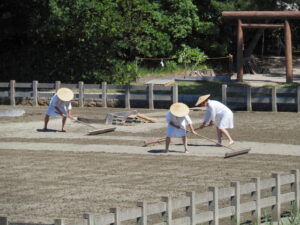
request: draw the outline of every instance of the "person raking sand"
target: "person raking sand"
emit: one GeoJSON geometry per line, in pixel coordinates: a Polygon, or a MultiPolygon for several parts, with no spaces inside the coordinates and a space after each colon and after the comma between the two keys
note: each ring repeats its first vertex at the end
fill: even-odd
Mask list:
{"type": "Polygon", "coordinates": [[[166,117],[166,122],[168,123],[166,131],[166,135],[165,150],[166,154],[169,150],[169,146],[171,141],[171,137],[182,137],[185,153],[189,153],[187,146],[186,126],[187,127],[188,126],[191,132],[196,135],[197,134],[194,130],[191,119],[188,114],[189,114],[189,107],[183,103],[175,103],[171,105],[170,110],[167,114],[166,117]]]}
{"type": "Polygon", "coordinates": [[[51,98],[50,103],[44,117],[44,126],[43,130],[46,131],[49,129],[47,128],[50,117],[56,117],[61,116],[62,118],[62,127],[61,131],[66,133],[65,126],[67,118],[70,118],[75,120],[72,115],[71,112],[72,112],[72,108],[71,101],[74,97],[73,91],[67,88],[60,88],[55,95],[51,98]]]}

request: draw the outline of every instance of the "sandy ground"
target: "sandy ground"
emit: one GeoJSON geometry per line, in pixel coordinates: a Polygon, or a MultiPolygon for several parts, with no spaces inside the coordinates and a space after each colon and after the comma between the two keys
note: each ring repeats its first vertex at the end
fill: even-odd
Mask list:
{"type": "MultiPolygon", "coordinates": [[[[45,107],[23,107],[26,112],[24,116],[18,117],[0,117],[1,126],[0,131],[0,216],[7,216],[14,221],[51,222],[56,218],[63,218],[67,224],[83,224],[82,213],[90,213],[99,214],[108,212],[109,208],[117,206],[122,208],[134,207],[139,200],[145,200],[150,203],[160,201],[161,196],[169,195],[173,197],[178,197],[184,195],[186,191],[206,192],[209,186],[228,187],[231,181],[249,182],[251,177],[269,178],[272,172],[288,173],[292,169],[300,169],[300,118],[298,113],[246,112],[235,112],[235,127],[231,132],[236,143],[231,147],[235,149],[251,147],[250,154],[240,156],[224,160],[224,154],[231,151],[225,148],[215,147],[213,143],[198,137],[189,136],[189,146],[190,154],[184,154],[180,139],[174,139],[168,154],[162,153],[165,145],[161,144],[143,147],[144,140],[154,139],[164,137],[165,127],[164,117],[167,110],[152,110],[138,109],[139,113],[158,119],[159,123],[147,123],[128,126],[118,126],[115,132],[92,136],[85,135],[91,128],[69,121],[67,125],[68,133],[60,133],[61,119],[50,119],[49,126],[52,132],[41,132],[45,107]]],[[[114,111],[121,111],[125,109],[79,108],[74,108],[74,115],[87,120],[94,121],[93,125],[100,128],[108,127],[103,122],[107,113],[114,111]]],[[[191,116],[194,123],[198,125],[202,121],[203,112],[192,112],[191,116]]],[[[215,140],[215,128],[207,128],[199,133],[215,140]]],[[[0,109],[12,109],[3,106],[0,109]]]]}

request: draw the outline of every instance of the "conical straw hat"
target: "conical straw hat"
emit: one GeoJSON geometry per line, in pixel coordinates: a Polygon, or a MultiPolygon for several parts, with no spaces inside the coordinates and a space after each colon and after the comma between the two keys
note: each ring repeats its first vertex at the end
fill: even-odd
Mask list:
{"type": "Polygon", "coordinates": [[[200,96],[197,101],[195,105],[196,106],[198,106],[199,105],[210,97],[210,94],[208,94],[206,95],[200,96]]]}
{"type": "Polygon", "coordinates": [[[183,103],[175,103],[171,105],[170,110],[170,111],[174,116],[179,117],[183,117],[187,115],[188,115],[189,111],[189,107],[183,103]]]}
{"type": "Polygon", "coordinates": [[[57,91],[57,95],[60,100],[65,101],[70,101],[72,100],[74,96],[73,91],[68,88],[61,88],[57,91]]]}

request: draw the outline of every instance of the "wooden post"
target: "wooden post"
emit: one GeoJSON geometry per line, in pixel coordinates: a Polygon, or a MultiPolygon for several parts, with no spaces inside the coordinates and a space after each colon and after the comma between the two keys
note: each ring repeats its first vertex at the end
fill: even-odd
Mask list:
{"type": "Polygon", "coordinates": [[[247,92],[246,96],[247,100],[246,99],[247,104],[246,102],[247,106],[247,111],[251,112],[252,110],[252,91],[251,86],[247,86],[246,92],[247,92]]]}
{"type": "Polygon", "coordinates": [[[130,109],[131,108],[130,101],[130,84],[126,84],[125,91],[125,108],[130,109]]]}
{"type": "Polygon", "coordinates": [[[297,112],[300,113],[300,86],[298,86],[297,89],[297,112]]]}
{"type": "Polygon", "coordinates": [[[243,42],[244,42],[243,38],[243,34],[242,23],[241,19],[238,19],[237,32],[237,60],[237,80],[241,82],[243,81],[243,42]]]}
{"type": "Polygon", "coordinates": [[[148,97],[149,109],[154,109],[154,94],[153,92],[154,88],[154,84],[149,84],[148,87],[148,97]]]}
{"type": "Polygon", "coordinates": [[[57,92],[61,85],[61,81],[57,81],[55,82],[55,86],[56,92],[57,92]]]}
{"type": "Polygon", "coordinates": [[[172,225],[172,201],[171,197],[167,196],[166,197],[162,197],[161,200],[164,202],[166,202],[166,212],[164,216],[164,222],[169,225],[172,225]]]}
{"type": "Polygon", "coordinates": [[[0,225],[8,225],[8,221],[7,217],[0,217],[0,225]]]}
{"type": "Polygon", "coordinates": [[[107,82],[102,82],[101,89],[102,87],[102,106],[103,108],[107,108],[107,82]]]}
{"type": "Polygon", "coordinates": [[[55,219],[54,221],[54,225],[64,225],[63,220],[61,219],[55,219]]]}
{"type": "Polygon", "coordinates": [[[83,107],[84,105],[84,82],[80,81],[79,82],[78,84],[79,88],[79,107],[83,107]]]}
{"type": "Polygon", "coordinates": [[[295,193],[295,201],[293,201],[294,206],[297,208],[299,214],[300,206],[300,180],[299,171],[298,169],[296,170],[292,170],[291,173],[294,174],[295,178],[295,179],[294,183],[291,184],[291,188],[294,193],[295,193]]]}
{"type": "Polygon", "coordinates": [[[272,196],[275,196],[276,200],[276,201],[275,205],[272,206],[272,217],[274,221],[280,221],[281,217],[280,212],[281,214],[281,201],[280,197],[281,193],[280,179],[280,175],[276,173],[274,173],[273,172],[272,177],[275,178],[275,187],[272,188],[272,196]]]}
{"type": "Polygon", "coordinates": [[[284,22],[285,42],[285,48],[286,66],[286,82],[288,83],[292,83],[293,81],[293,77],[292,52],[292,42],[290,25],[288,21],[289,20],[285,20],[284,22]]]}
{"type": "Polygon", "coordinates": [[[190,217],[190,225],[196,225],[196,208],[195,199],[196,201],[195,196],[195,192],[193,191],[191,192],[186,192],[186,196],[190,197],[190,206],[186,208],[187,215],[190,217]]]}
{"type": "Polygon", "coordinates": [[[252,177],[251,182],[254,182],[256,187],[256,191],[252,192],[251,195],[252,200],[256,202],[256,210],[252,211],[252,217],[253,215],[252,223],[255,224],[260,225],[261,223],[261,182],[259,177],[257,178],[253,178],[252,177]]]}
{"type": "Polygon", "coordinates": [[[230,53],[228,56],[229,58],[229,62],[227,63],[229,63],[228,67],[229,71],[229,74],[232,74],[233,72],[233,57],[230,53]]]}
{"type": "Polygon", "coordinates": [[[209,206],[209,210],[213,212],[213,221],[209,221],[209,225],[219,225],[219,212],[218,195],[218,187],[209,187],[209,191],[213,192],[213,201],[209,201],[209,206]]]}
{"type": "Polygon", "coordinates": [[[178,86],[175,82],[172,87],[172,103],[177,103],[178,101],[178,86]]]}
{"type": "Polygon", "coordinates": [[[15,96],[15,82],[16,84],[15,80],[11,80],[10,83],[10,104],[11,106],[15,106],[16,105],[15,96]]]}
{"type": "Polygon", "coordinates": [[[83,214],[83,218],[88,220],[87,223],[87,225],[95,225],[94,221],[94,217],[93,214],[83,214]]]}
{"type": "Polygon", "coordinates": [[[277,112],[277,89],[274,85],[272,88],[272,110],[273,112],[277,112]]]}
{"type": "Polygon", "coordinates": [[[115,219],[114,225],[121,225],[120,214],[120,210],[117,206],[117,208],[110,208],[110,213],[114,213],[115,219]]]}
{"type": "Polygon", "coordinates": [[[137,225],[147,225],[147,203],[144,201],[140,202],[138,202],[137,205],[139,207],[141,207],[142,215],[142,217],[137,218],[137,225]]]}
{"type": "Polygon", "coordinates": [[[33,89],[32,92],[33,90],[33,106],[38,106],[38,81],[34,80],[32,85],[33,89]]]}
{"type": "Polygon", "coordinates": [[[222,84],[222,103],[225,105],[227,105],[227,85],[226,84],[222,84]]]}
{"type": "Polygon", "coordinates": [[[232,197],[231,198],[231,206],[234,206],[235,208],[235,216],[232,216],[231,218],[231,222],[232,220],[233,224],[240,224],[241,219],[240,214],[240,183],[238,182],[231,182],[231,187],[234,187],[234,191],[235,195],[232,197]]]}

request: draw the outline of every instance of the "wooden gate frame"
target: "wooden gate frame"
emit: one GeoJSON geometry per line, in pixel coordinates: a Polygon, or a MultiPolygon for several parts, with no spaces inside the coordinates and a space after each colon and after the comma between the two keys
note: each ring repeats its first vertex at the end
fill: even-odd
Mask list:
{"type": "Polygon", "coordinates": [[[258,29],[273,28],[284,28],[285,44],[286,71],[286,83],[293,83],[293,76],[292,53],[292,42],[290,25],[288,19],[300,19],[300,11],[225,11],[221,13],[223,17],[229,19],[237,19],[237,54],[236,58],[237,70],[237,80],[243,82],[243,51],[244,39],[243,28],[254,28],[258,29]],[[279,19],[284,20],[284,24],[243,24],[241,20],[246,18],[251,19],[279,19]]]}

